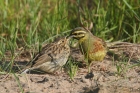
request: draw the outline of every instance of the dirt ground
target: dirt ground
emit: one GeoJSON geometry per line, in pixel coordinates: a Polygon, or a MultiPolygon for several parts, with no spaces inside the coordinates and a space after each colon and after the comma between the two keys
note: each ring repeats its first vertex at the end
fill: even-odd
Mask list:
{"type": "MultiPolygon", "coordinates": [[[[69,76],[63,70],[58,72],[60,72],[60,73],[55,75],[45,74],[5,74],[1,74],[0,77],[0,93],[140,93],[140,67],[135,66],[135,67],[127,69],[123,69],[122,72],[118,73],[117,67],[115,64],[119,61],[114,61],[110,58],[106,57],[103,61],[104,62],[100,62],[95,65],[92,66],[93,76],[94,74],[93,78],[88,78],[86,77],[87,73],[87,68],[79,68],[77,73],[73,80],[71,80],[69,76]]],[[[130,62],[129,61],[129,65],[132,65],[136,63],[130,62]]],[[[73,55],[76,56],[80,54],[78,54],[73,55]]]]}

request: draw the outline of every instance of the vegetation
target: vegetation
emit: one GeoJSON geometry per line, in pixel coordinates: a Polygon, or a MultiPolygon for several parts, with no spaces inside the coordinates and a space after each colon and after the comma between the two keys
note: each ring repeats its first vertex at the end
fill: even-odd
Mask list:
{"type": "MultiPolygon", "coordinates": [[[[4,71],[8,68],[12,66],[16,57],[21,53],[16,51],[22,47],[28,49],[33,49],[39,51],[40,45],[41,45],[47,42],[52,42],[54,38],[60,35],[61,36],[68,35],[71,29],[78,26],[82,26],[89,27],[91,23],[93,23],[93,27],[91,30],[92,33],[97,36],[102,38],[107,41],[126,41],[136,43],[140,43],[140,1],[138,0],[0,0],[0,55],[0,59],[2,63],[7,61],[7,52],[10,53],[10,62],[8,66],[4,68],[1,64],[0,71],[4,71]]],[[[9,70],[11,73],[11,69],[9,70]]]]}

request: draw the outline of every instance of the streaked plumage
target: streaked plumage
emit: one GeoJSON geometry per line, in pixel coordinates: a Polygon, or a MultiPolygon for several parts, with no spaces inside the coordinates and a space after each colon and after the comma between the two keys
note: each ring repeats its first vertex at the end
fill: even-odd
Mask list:
{"type": "Polygon", "coordinates": [[[118,58],[116,59],[121,59],[125,57],[127,57],[133,60],[140,60],[140,44],[125,42],[120,42],[119,41],[115,42],[107,43],[108,48],[109,50],[108,54],[114,56],[118,58]]]}
{"type": "Polygon", "coordinates": [[[35,69],[38,69],[45,72],[49,73],[53,73],[55,72],[64,65],[65,65],[66,61],[67,62],[70,52],[69,41],[70,37],[66,38],[67,37],[63,38],[53,43],[48,44],[42,48],[41,52],[38,53],[32,61],[33,62],[30,68],[26,69],[23,73],[25,73],[35,69]]]}

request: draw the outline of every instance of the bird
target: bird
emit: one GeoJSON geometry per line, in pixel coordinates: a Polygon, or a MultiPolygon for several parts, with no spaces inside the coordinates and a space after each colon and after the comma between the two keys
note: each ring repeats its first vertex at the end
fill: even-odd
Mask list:
{"type": "Polygon", "coordinates": [[[56,41],[52,43],[45,45],[40,52],[36,54],[36,55],[31,62],[32,62],[32,64],[26,68],[25,69],[25,70],[21,72],[23,73],[27,73],[29,72],[38,69],[36,70],[42,71],[46,73],[52,73],[50,74],[54,73],[53,74],[57,71],[64,65],[65,65],[68,59],[70,54],[70,50],[69,43],[70,37],[68,36],[69,37],[64,37],[59,40],[56,41]]]}
{"type": "Polygon", "coordinates": [[[114,56],[116,58],[114,59],[120,60],[126,58],[124,59],[128,58],[128,59],[137,61],[140,60],[140,44],[133,43],[127,42],[116,41],[114,42],[108,42],[106,43],[109,50],[107,54],[110,56],[114,56]]]}
{"type": "Polygon", "coordinates": [[[88,63],[87,61],[89,68],[88,66],[88,71],[90,74],[90,67],[92,63],[93,62],[102,61],[104,58],[107,52],[107,50],[106,43],[101,39],[93,35],[90,31],[85,28],[81,27],[77,27],[72,30],[71,31],[70,36],[73,38],[78,40],[79,46],[80,49],[82,53],[85,57],[85,59],[87,59],[88,63]]]}

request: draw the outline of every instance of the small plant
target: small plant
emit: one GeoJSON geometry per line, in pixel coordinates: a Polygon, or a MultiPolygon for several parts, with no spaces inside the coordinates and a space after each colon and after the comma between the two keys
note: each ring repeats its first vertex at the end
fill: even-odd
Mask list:
{"type": "Polygon", "coordinates": [[[130,64],[130,58],[127,58],[125,57],[123,58],[118,62],[116,64],[117,73],[116,74],[120,76],[124,76],[125,73],[127,73],[127,71],[134,67],[139,66],[140,64],[139,60],[136,64],[130,64]]]}
{"type": "Polygon", "coordinates": [[[116,74],[120,76],[122,76],[125,72],[126,74],[126,66],[127,68],[126,62],[119,62],[116,64],[117,72],[116,74]]]}
{"type": "Polygon", "coordinates": [[[74,76],[76,76],[78,68],[78,66],[75,61],[74,63],[73,61],[69,60],[65,66],[66,71],[70,77],[71,80],[75,79],[74,78],[74,76]]]}
{"type": "Polygon", "coordinates": [[[24,91],[19,79],[19,78],[14,72],[13,75],[15,79],[18,84],[19,88],[21,92],[22,93],[24,93],[24,91]]]}

